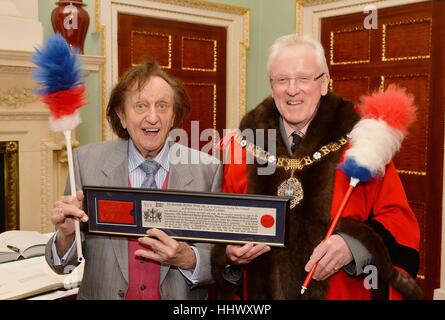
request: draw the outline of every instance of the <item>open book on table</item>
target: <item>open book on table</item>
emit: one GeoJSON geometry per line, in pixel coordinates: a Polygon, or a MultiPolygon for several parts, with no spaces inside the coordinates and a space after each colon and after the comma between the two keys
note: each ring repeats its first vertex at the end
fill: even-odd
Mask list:
{"type": "Polygon", "coordinates": [[[83,276],[83,263],[76,268],[73,268],[69,274],[58,275],[49,266],[46,261],[44,256],[40,256],[31,258],[0,264],[0,300],[22,299],[53,291],[58,289],[69,290],[79,286],[83,276]]]}
{"type": "Polygon", "coordinates": [[[44,234],[34,231],[10,230],[12,231],[7,231],[0,234],[0,263],[1,263],[43,255],[45,254],[45,247],[52,234],[44,234]]]}

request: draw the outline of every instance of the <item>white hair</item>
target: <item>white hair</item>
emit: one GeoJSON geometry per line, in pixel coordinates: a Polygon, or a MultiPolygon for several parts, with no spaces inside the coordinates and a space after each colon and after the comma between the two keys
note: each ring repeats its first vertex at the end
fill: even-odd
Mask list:
{"type": "Polygon", "coordinates": [[[280,51],[284,48],[292,46],[309,46],[314,49],[316,56],[321,68],[321,72],[329,75],[329,71],[328,69],[324,51],[323,47],[319,41],[307,35],[293,34],[289,34],[276,39],[272,45],[269,50],[269,54],[267,64],[267,72],[270,77],[270,71],[271,65],[274,60],[280,51]]]}

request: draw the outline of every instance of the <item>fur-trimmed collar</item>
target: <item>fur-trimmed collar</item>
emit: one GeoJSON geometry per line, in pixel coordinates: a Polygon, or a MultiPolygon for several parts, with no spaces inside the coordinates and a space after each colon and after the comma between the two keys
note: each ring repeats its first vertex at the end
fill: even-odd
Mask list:
{"type": "MultiPolygon", "coordinates": [[[[306,154],[310,154],[316,151],[320,147],[336,140],[350,132],[352,128],[359,119],[358,113],[354,110],[353,105],[350,101],[346,101],[332,93],[328,93],[327,95],[322,97],[316,115],[310,124],[304,138],[300,144],[296,157],[306,154]]],[[[280,115],[273,99],[270,96],[254,109],[245,115],[240,125],[240,131],[248,128],[255,129],[277,129],[277,156],[283,156],[287,155],[286,149],[281,149],[284,145],[282,136],[279,129],[279,121],[280,115]]]]}
{"type": "MultiPolygon", "coordinates": [[[[248,267],[249,281],[249,293],[251,299],[302,299],[297,289],[303,281],[305,276],[304,266],[316,245],[321,241],[330,219],[330,212],[335,169],[342,152],[341,149],[330,154],[318,163],[309,167],[303,171],[295,174],[301,182],[304,190],[304,200],[290,212],[289,217],[288,248],[275,250],[254,260],[248,267]]],[[[297,151],[292,157],[298,158],[307,155],[311,155],[324,145],[337,140],[349,133],[352,128],[359,118],[351,103],[331,93],[321,98],[316,116],[311,122],[305,135],[301,142],[297,151]]],[[[273,99],[269,97],[245,116],[240,125],[241,131],[247,128],[268,130],[275,129],[277,137],[276,150],[277,157],[289,157],[288,152],[279,128],[279,113],[273,99]]],[[[249,165],[248,172],[248,193],[276,195],[278,186],[285,180],[290,177],[290,173],[281,168],[277,168],[276,172],[270,176],[261,176],[257,174],[258,165],[249,165]]],[[[323,299],[326,293],[327,281],[311,283],[311,291],[302,298],[315,299],[323,299]]]]}

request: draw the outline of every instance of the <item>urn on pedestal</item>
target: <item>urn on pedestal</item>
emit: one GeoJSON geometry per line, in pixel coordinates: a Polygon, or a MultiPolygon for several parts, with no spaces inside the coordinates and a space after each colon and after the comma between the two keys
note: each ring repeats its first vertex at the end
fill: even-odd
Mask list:
{"type": "Polygon", "coordinates": [[[90,21],[88,12],[83,7],[87,6],[83,2],[83,0],[79,0],[75,1],[60,1],[56,2],[57,7],[52,11],[51,20],[54,32],[59,33],[65,38],[69,45],[78,49],[82,55],[84,52],[84,43],[89,25],[89,21],[90,21]]]}

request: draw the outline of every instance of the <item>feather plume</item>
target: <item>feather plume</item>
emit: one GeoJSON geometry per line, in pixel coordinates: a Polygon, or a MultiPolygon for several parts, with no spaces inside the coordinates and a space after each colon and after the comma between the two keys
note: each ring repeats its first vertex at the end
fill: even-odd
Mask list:
{"type": "Polygon", "coordinates": [[[406,89],[398,86],[394,84],[390,84],[384,93],[375,93],[370,96],[361,96],[361,105],[360,112],[364,118],[368,118],[381,119],[387,123],[391,127],[401,132],[406,135],[408,128],[416,119],[416,108],[414,104],[414,99],[413,95],[406,93],[406,89]]]}
{"type": "Polygon", "coordinates": [[[350,142],[351,147],[345,152],[345,161],[338,166],[350,177],[356,178],[363,182],[368,181],[375,177],[382,177],[385,173],[386,165],[391,161],[394,156],[399,150],[410,125],[414,122],[416,108],[413,103],[414,99],[412,95],[408,95],[405,91],[406,90],[391,84],[385,92],[375,93],[367,97],[362,97],[362,104],[360,108],[362,118],[354,127],[350,134],[351,141],[350,142]]]}
{"type": "Polygon", "coordinates": [[[36,49],[36,53],[33,55],[32,60],[39,68],[33,73],[34,78],[38,81],[43,88],[37,91],[41,94],[47,94],[69,89],[81,84],[82,71],[81,64],[78,60],[76,49],[71,49],[64,38],[60,34],[56,34],[49,37],[46,46],[40,49],[36,49]]]}
{"type": "Polygon", "coordinates": [[[31,60],[39,67],[32,75],[42,87],[35,91],[41,95],[43,102],[48,105],[51,113],[50,118],[50,126],[52,130],[57,132],[62,131],[72,130],[81,122],[79,113],[77,109],[86,104],[84,101],[85,97],[85,86],[81,83],[82,75],[82,67],[78,57],[78,51],[70,47],[64,38],[60,34],[56,34],[49,37],[45,46],[41,49],[37,49],[31,60]]]}

